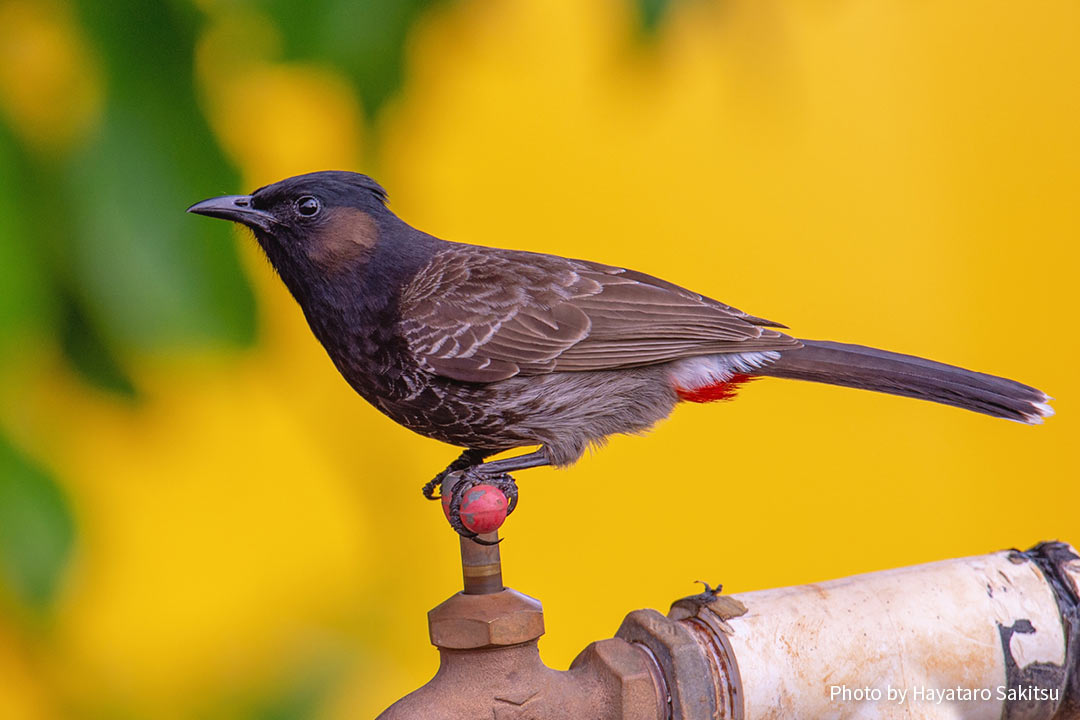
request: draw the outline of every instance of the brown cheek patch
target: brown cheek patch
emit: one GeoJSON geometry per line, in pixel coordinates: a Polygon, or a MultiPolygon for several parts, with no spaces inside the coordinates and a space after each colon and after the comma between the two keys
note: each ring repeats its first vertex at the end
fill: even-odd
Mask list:
{"type": "Polygon", "coordinates": [[[322,231],[313,237],[307,253],[316,264],[328,272],[334,273],[353,267],[364,262],[371,253],[378,238],[378,231],[374,221],[366,212],[352,208],[338,208],[332,211],[332,215],[322,231]]]}

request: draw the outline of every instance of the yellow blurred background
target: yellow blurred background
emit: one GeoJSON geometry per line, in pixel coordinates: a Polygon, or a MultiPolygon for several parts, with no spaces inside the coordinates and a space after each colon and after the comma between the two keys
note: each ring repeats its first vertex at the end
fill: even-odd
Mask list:
{"type": "MultiPolygon", "coordinates": [[[[145,197],[174,238],[162,256],[171,263],[211,223],[182,213],[194,201],[325,168],[353,169],[373,175],[389,190],[392,209],[413,225],[447,239],[590,258],[655,274],[790,326],[797,336],[876,345],[1019,379],[1055,395],[1058,415],[1042,427],[1027,427],[928,403],[781,380],[753,382],[733,404],[683,407],[646,438],[620,438],[571,469],[521,472],[522,505],[505,528],[502,550],[507,583],[544,601],[548,631],[540,646],[547,663],[562,668],[590,641],[611,635],[626,612],[697,592],[693,579],[723,582],[727,592],[788,585],[1058,539],[1080,544],[1077,279],[1080,263],[1080,6],[1071,0],[1035,3],[800,0],[451,0],[404,3],[398,79],[378,88],[334,55],[291,51],[292,16],[276,3],[211,0],[144,3],[191,19],[190,51],[140,66],[151,80],[124,80],[119,73],[139,55],[109,54],[105,29],[75,0],[0,0],[0,112],[14,152],[48,178],[75,157],[73,177],[136,180],[131,196],[90,196],[110,211],[72,210],[97,182],[70,185],[73,195],[9,207],[4,278],[32,298],[44,275],[17,272],[45,226],[72,214],[93,240],[52,251],[51,265],[77,289],[84,268],[99,268],[75,293],[123,316],[142,291],[181,297],[194,282],[139,284],[153,232],[116,242],[145,197]],[[169,114],[151,110],[155,88],[193,87],[193,116],[209,128],[206,143],[176,136],[170,162],[152,160],[143,149],[170,143],[169,114]],[[206,144],[236,173],[200,174],[193,164],[181,184],[153,181],[206,144]],[[131,293],[114,290],[114,273],[132,268],[131,293]]],[[[21,325],[0,365],[0,428],[11,457],[0,497],[40,498],[41,527],[0,506],[0,561],[0,705],[0,718],[370,718],[435,672],[424,612],[458,589],[457,543],[436,505],[423,501],[418,488],[457,453],[396,426],[352,393],[306,328],[301,314],[248,236],[237,230],[219,243],[238,252],[242,289],[217,292],[228,272],[204,276],[212,295],[180,343],[158,342],[154,312],[129,318],[142,335],[104,330],[124,377],[96,383],[68,359],[70,347],[48,323],[21,325]],[[214,318],[235,316],[234,341],[191,341],[214,318]],[[240,317],[247,291],[253,295],[250,332],[240,317]]],[[[174,38],[172,26],[141,27],[149,11],[131,13],[130,34],[174,38]]],[[[19,164],[8,164],[10,187],[25,188],[19,164]]],[[[88,301],[90,326],[112,316],[88,301]]],[[[363,12],[396,13],[394,3],[375,2],[363,12]]]]}

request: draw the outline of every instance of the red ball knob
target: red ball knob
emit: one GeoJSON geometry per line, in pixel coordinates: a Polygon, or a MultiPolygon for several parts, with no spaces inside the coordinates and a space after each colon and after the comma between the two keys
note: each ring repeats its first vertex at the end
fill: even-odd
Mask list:
{"type": "MultiPolygon", "coordinates": [[[[503,492],[497,488],[490,485],[482,484],[471,488],[464,493],[460,507],[460,515],[462,523],[471,531],[480,534],[492,532],[500,528],[507,516],[508,501],[503,492]]],[[[450,495],[443,495],[442,502],[444,512],[449,518],[450,495]]]]}

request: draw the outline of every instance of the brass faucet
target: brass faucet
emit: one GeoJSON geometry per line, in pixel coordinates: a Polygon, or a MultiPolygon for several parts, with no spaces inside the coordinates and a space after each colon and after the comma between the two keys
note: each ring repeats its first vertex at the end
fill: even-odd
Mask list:
{"type": "MultiPolygon", "coordinates": [[[[503,586],[499,547],[460,539],[464,589],[428,612],[430,638],[440,654],[440,669],[428,683],[388,708],[378,720],[763,720],[767,718],[856,717],[962,718],[987,716],[987,703],[939,703],[933,692],[954,686],[991,694],[994,717],[1035,719],[1080,718],[1080,557],[1065,543],[1042,543],[1025,552],[1009,551],[881,572],[819,584],[725,596],[706,586],[706,592],[676,601],[666,617],[651,609],[631,611],[614,637],[591,643],[564,672],[546,667],[539,657],[538,640],[545,633],[542,607],[537,600],[503,586]],[[889,695],[868,707],[858,693],[882,691],[882,685],[909,693],[905,704],[891,704],[889,695]],[[1019,696],[999,698],[1000,687],[1018,688],[1019,696]],[[931,699],[917,705],[918,691],[931,699]]],[[[480,537],[491,543],[499,538],[495,531],[480,537]]]]}

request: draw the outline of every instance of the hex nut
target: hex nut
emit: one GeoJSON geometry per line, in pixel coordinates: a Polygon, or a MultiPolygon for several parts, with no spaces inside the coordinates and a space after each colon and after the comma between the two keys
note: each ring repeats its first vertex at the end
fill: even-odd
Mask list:
{"type": "Polygon", "coordinates": [[[542,607],[539,601],[511,589],[505,589],[497,593],[478,595],[455,594],[428,613],[430,639],[435,646],[448,649],[473,649],[487,647],[516,645],[538,639],[544,632],[542,607]]]}
{"type": "Polygon", "coordinates": [[[625,720],[656,720],[661,716],[661,710],[666,704],[666,698],[658,698],[659,691],[648,668],[646,656],[643,650],[620,638],[611,638],[591,643],[575,658],[570,667],[571,671],[588,672],[597,678],[612,703],[612,717],[619,717],[625,720]]]}

